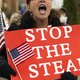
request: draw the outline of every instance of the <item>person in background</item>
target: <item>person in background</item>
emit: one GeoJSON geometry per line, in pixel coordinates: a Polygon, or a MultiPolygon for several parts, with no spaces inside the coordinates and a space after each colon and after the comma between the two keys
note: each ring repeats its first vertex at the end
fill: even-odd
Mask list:
{"type": "Polygon", "coordinates": [[[59,19],[60,15],[58,11],[59,10],[53,9],[52,8],[49,16],[49,23],[53,25],[51,26],[61,26],[62,25],[59,19]]]}
{"type": "MultiPolygon", "coordinates": [[[[35,28],[47,28],[50,24],[51,27],[54,26],[56,25],[56,22],[55,25],[54,24],[54,19],[55,21],[54,17],[51,16],[53,15],[52,12],[51,8],[52,0],[26,0],[27,6],[29,9],[27,9],[27,13],[26,11],[22,16],[21,21],[21,25],[18,27],[14,27],[15,29],[14,30],[26,29],[35,28]]],[[[69,72],[65,72],[61,75],[61,79],[58,80],[77,80],[77,77],[71,73],[69,72]]],[[[13,30],[13,28],[11,25],[9,29],[8,28],[9,31],[13,30]]],[[[7,72],[9,70],[6,69],[5,71],[7,72]]]]}
{"type": "MultiPolygon", "coordinates": [[[[10,20],[10,28],[9,29],[12,28],[10,29],[15,30],[19,29],[19,28],[21,24],[21,19],[22,15],[20,13],[16,12],[12,14],[10,20]]],[[[9,30],[8,30],[8,31],[9,31],[9,30]]]]}
{"type": "Polygon", "coordinates": [[[24,4],[20,4],[19,6],[19,10],[21,15],[27,10],[26,7],[26,5],[24,4]]]}
{"type": "MultiPolygon", "coordinates": [[[[2,79],[5,78],[7,80],[7,79],[10,80],[10,75],[11,73],[14,77],[16,74],[16,73],[10,66],[7,61],[7,57],[5,45],[4,45],[2,49],[1,51],[0,49],[0,78],[1,76],[0,80],[2,79]],[[4,78],[2,78],[2,77],[3,77],[4,78]]],[[[19,29],[21,22],[21,16],[18,12],[14,12],[16,13],[13,13],[10,19],[10,24],[9,29],[11,28],[11,30],[15,30],[19,29]]],[[[8,31],[9,31],[9,30],[8,30],[8,31]]]]}
{"type": "Polygon", "coordinates": [[[58,10],[60,17],[59,18],[62,25],[69,25],[69,18],[68,17],[66,8],[62,7],[62,8],[58,10]]]}

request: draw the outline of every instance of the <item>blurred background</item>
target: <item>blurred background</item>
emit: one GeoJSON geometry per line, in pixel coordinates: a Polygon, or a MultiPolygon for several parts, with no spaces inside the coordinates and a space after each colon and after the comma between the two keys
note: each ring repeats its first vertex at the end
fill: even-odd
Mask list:
{"type": "MultiPolygon", "coordinates": [[[[65,7],[67,10],[68,16],[70,19],[70,24],[79,24],[80,22],[80,0],[52,0],[52,8],[58,9],[62,7],[65,7]]],[[[11,15],[15,12],[19,12],[18,11],[22,14],[27,10],[26,5],[26,0],[3,0],[2,7],[2,11],[5,12],[6,15],[8,19],[9,19],[11,15]]]]}
{"type": "MultiPolygon", "coordinates": [[[[68,16],[70,20],[70,24],[72,25],[73,24],[80,24],[80,0],[52,0],[52,8],[57,10],[58,9],[62,9],[60,8],[65,7],[67,10],[67,16],[68,16]]],[[[20,12],[22,15],[27,9],[26,0],[2,0],[2,12],[4,12],[6,16],[7,19],[6,23],[9,24],[7,21],[9,21],[11,16],[14,12],[20,12]]],[[[79,79],[80,80],[80,76],[79,79]]]]}

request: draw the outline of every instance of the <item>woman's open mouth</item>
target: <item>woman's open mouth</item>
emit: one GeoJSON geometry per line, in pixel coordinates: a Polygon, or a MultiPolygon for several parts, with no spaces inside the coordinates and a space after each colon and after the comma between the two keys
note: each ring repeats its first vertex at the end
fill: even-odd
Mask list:
{"type": "Polygon", "coordinates": [[[41,15],[42,13],[42,15],[46,13],[46,5],[45,4],[41,4],[38,9],[40,13],[41,15]]]}

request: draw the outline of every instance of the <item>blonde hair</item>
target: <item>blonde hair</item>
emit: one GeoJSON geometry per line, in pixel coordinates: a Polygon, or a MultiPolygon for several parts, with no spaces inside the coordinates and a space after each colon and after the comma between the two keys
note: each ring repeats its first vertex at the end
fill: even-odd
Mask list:
{"type": "Polygon", "coordinates": [[[21,18],[22,16],[18,13],[13,13],[10,19],[10,24],[14,23],[18,24],[17,25],[21,23],[21,18]]]}

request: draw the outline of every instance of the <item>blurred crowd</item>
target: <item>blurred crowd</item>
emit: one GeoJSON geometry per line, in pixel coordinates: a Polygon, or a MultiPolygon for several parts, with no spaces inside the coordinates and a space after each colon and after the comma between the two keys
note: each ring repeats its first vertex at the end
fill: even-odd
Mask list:
{"type": "MultiPolygon", "coordinates": [[[[59,18],[60,21],[63,24],[67,25],[68,24],[70,23],[70,15],[68,16],[68,10],[62,6],[64,5],[64,0],[52,0],[52,9],[54,9],[54,13],[53,14],[55,14],[55,16],[59,18]]],[[[13,20],[13,18],[11,18],[13,14],[15,16],[15,14],[14,13],[16,13],[22,16],[23,13],[25,13],[28,9],[25,2],[25,0],[23,0],[24,1],[19,3],[19,1],[16,1],[17,3],[16,4],[17,6],[16,7],[18,7],[18,9],[12,11],[12,8],[11,7],[8,7],[8,4],[5,2],[5,0],[3,1],[2,11],[5,13],[6,16],[7,16],[8,23],[11,24],[11,21],[14,22],[12,21],[13,20]],[[11,18],[11,19],[10,18],[11,18]],[[11,20],[11,21],[10,20],[11,20]]],[[[12,5],[14,7],[15,5],[14,6],[12,5]]],[[[21,0],[20,0],[21,1],[21,0]]]]}
{"type": "MultiPolygon", "coordinates": [[[[69,23],[69,18],[68,17],[66,8],[62,7],[63,8],[57,9],[59,10],[53,9],[53,16],[55,16],[55,18],[58,18],[62,25],[68,25],[69,23]]],[[[12,14],[10,18],[9,23],[10,25],[15,24],[14,27],[17,25],[20,25],[20,20],[21,22],[20,18],[21,20],[22,14],[20,12],[16,12],[12,14]]],[[[26,12],[25,10],[24,13],[26,12]]]]}

